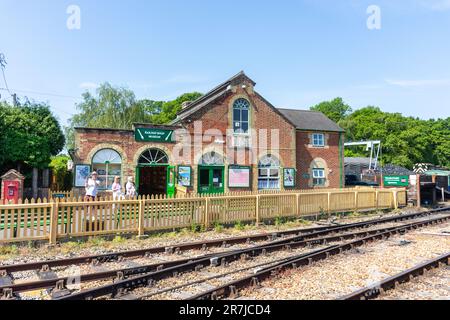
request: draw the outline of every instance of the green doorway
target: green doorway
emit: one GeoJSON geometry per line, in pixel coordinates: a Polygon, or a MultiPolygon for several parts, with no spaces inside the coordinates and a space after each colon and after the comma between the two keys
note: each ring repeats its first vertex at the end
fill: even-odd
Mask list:
{"type": "Polygon", "coordinates": [[[138,172],[138,191],[139,195],[152,195],[154,196],[159,195],[163,195],[167,194],[167,186],[168,166],[142,166],[137,168],[138,172]]]}
{"type": "Polygon", "coordinates": [[[169,165],[169,159],[166,153],[160,149],[152,148],[143,152],[139,159],[138,165],[136,169],[136,184],[138,188],[138,194],[147,196],[148,195],[158,196],[165,195],[173,198],[175,195],[176,184],[175,167],[169,165]]]}
{"type": "Polygon", "coordinates": [[[198,166],[198,194],[218,194],[224,192],[224,166],[198,166]]]}

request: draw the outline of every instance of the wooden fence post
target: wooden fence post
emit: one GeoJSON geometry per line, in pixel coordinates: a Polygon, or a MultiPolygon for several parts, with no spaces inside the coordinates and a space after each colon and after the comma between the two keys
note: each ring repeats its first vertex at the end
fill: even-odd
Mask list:
{"type": "Polygon", "coordinates": [[[355,211],[358,211],[358,198],[359,192],[357,191],[355,191],[355,211]]]}
{"type": "Polygon", "coordinates": [[[301,216],[300,211],[300,193],[297,193],[296,196],[296,215],[301,216]]]}
{"type": "Polygon", "coordinates": [[[139,215],[138,234],[138,238],[141,238],[145,236],[144,226],[145,206],[145,200],[139,200],[139,215]]]}
{"type": "Polygon", "coordinates": [[[328,209],[327,211],[329,216],[331,213],[331,192],[329,192],[327,193],[328,197],[327,198],[328,209]]]}
{"type": "Polygon", "coordinates": [[[394,190],[393,190],[392,194],[394,205],[394,209],[398,209],[398,190],[396,189],[394,190]]]}
{"type": "Polygon", "coordinates": [[[205,229],[208,229],[209,227],[209,202],[210,202],[208,197],[206,197],[205,200],[205,210],[204,212],[205,216],[204,221],[205,225],[205,229]]]}
{"type": "Polygon", "coordinates": [[[255,221],[256,226],[259,226],[260,222],[260,196],[258,195],[254,196],[256,197],[256,223],[255,221]]]}
{"type": "Polygon", "coordinates": [[[58,216],[59,206],[58,201],[56,201],[49,203],[51,204],[50,211],[50,226],[49,241],[50,245],[54,245],[56,244],[58,228],[58,216]]]}
{"type": "Polygon", "coordinates": [[[377,211],[378,209],[378,195],[379,191],[377,190],[375,190],[375,207],[377,211]]]}

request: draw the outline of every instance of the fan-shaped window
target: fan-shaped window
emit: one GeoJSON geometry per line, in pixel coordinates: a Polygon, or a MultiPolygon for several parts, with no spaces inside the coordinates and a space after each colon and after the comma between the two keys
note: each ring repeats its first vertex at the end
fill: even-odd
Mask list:
{"type": "Polygon", "coordinates": [[[280,189],[280,161],[275,156],[271,155],[267,155],[260,160],[258,164],[258,189],[280,189]]]}
{"type": "Polygon", "coordinates": [[[169,159],[165,152],[161,150],[157,149],[147,149],[140,157],[138,163],[142,165],[160,165],[167,164],[169,163],[169,159]]]}
{"type": "Polygon", "coordinates": [[[235,133],[242,133],[244,134],[248,133],[249,129],[249,120],[250,104],[246,99],[240,98],[235,101],[233,105],[233,129],[235,133]]]}
{"type": "Polygon", "coordinates": [[[219,166],[224,165],[224,157],[219,154],[215,152],[209,152],[202,156],[202,157],[200,160],[199,165],[210,166],[216,165],[219,166]]]}
{"type": "Polygon", "coordinates": [[[122,159],[119,153],[112,149],[102,149],[95,154],[92,160],[92,169],[98,173],[98,178],[101,183],[98,189],[105,190],[110,189],[113,183],[115,176],[121,176],[121,169],[122,159]]]}

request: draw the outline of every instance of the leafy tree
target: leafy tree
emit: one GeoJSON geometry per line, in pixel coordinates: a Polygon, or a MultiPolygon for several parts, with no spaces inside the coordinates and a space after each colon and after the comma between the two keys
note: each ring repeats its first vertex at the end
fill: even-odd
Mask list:
{"type": "Polygon", "coordinates": [[[174,100],[166,102],[162,105],[161,112],[152,117],[152,122],[156,124],[164,124],[168,123],[176,118],[177,113],[182,109],[182,104],[185,102],[193,101],[197,99],[203,95],[197,92],[191,93],[186,93],[180,96],[174,100]]]}
{"type": "Polygon", "coordinates": [[[107,83],[103,83],[97,90],[95,96],[86,91],[82,96],[84,101],[76,105],[77,109],[81,112],[69,119],[69,125],[66,129],[66,134],[68,141],[68,148],[73,148],[74,143],[73,138],[73,128],[78,127],[113,128],[118,129],[127,129],[131,128],[132,124],[136,122],[144,122],[150,119],[136,101],[135,94],[130,90],[124,88],[114,87],[107,83]]]}
{"type": "Polygon", "coordinates": [[[352,109],[349,105],[345,104],[342,98],[338,97],[331,101],[325,101],[320,103],[314,106],[309,109],[313,111],[318,111],[323,113],[332,120],[338,123],[342,120],[346,118],[352,111],[352,109]]]}
{"type": "Polygon", "coordinates": [[[52,185],[53,190],[63,191],[71,189],[72,183],[72,174],[68,170],[67,166],[70,159],[67,155],[60,155],[58,156],[52,157],[49,167],[52,169],[53,176],[55,177],[55,183],[56,184],[52,185]]]}
{"type": "Polygon", "coordinates": [[[142,100],[136,100],[135,95],[133,91],[123,88],[111,86],[108,82],[98,88],[95,96],[88,92],[83,93],[83,101],[76,106],[80,112],[72,117],[69,121],[69,125],[65,129],[67,140],[67,148],[70,149],[74,148],[74,127],[81,127],[105,128],[120,129],[131,129],[134,123],[144,123],[165,124],[176,118],[176,114],[181,108],[182,102],[194,100],[200,96],[200,93],[188,93],[181,96],[173,101],[166,102],[146,99],[142,100]]]}
{"type": "Polygon", "coordinates": [[[32,167],[39,168],[46,168],[50,162],[50,157],[59,153],[63,148],[65,141],[64,135],[58,122],[51,112],[48,105],[41,103],[32,102],[28,101],[15,107],[5,103],[0,103],[0,112],[2,120],[0,135],[2,138],[1,162],[10,166],[14,163],[19,165],[23,163],[32,167]]]}

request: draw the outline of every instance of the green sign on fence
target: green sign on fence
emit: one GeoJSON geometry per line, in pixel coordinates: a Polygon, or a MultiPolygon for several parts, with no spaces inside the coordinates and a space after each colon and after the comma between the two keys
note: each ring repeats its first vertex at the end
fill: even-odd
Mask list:
{"type": "Polygon", "coordinates": [[[135,137],[136,141],[143,142],[157,142],[168,143],[173,142],[173,130],[156,129],[152,128],[136,128],[135,131],[135,137]]]}
{"type": "Polygon", "coordinates": [[[385,176],[383,178],[385,188],[390,186],[395,187],[405,187],[409,186],[409,176],[385,176]]]}

